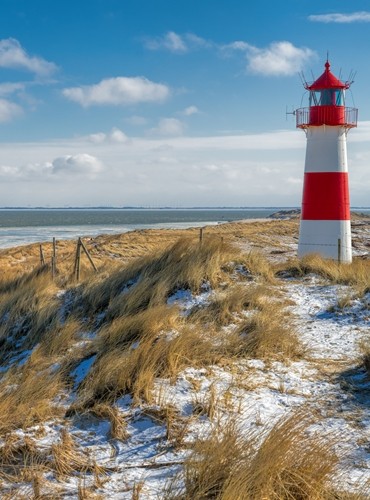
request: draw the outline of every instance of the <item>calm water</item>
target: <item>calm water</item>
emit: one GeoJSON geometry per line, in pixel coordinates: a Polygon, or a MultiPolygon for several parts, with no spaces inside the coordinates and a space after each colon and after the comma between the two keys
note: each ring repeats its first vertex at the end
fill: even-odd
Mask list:
{"type": "MultiPolygon", "coordinates": [[[[208,224],[255,218],[265,218],[282,208],[257,208],[253,209],[123,209],[86,209],[80,210],[70,209],[66,210],[60,209],[49,210],[23,209],[0,209],[0,248],[9,247],[36,242],[49,241],[54,237],[58,239],[72,239],[82,236],[95,236],[101,234],[112,234],[125,232],[137,229],[158,228],[177,228],[198,227],[208,224]]],[[[360,209],[364,212],[369,213],[370,209],[360,209]]]]}
{"type": "Polygon", "coordinates": [[[101,234],[112,234],[130,231],[137,229],[158,228],[177,228],[198,227],[208,224],[252,218],[265,218],[278,209],[267,209],[256,209],[142,209],[138,210],[132,209],[88,209],[80,210],[70,209],[66,210],[60,209],[49,210],[25,209],[0,209],[0,248],[8,247],[37,242],[48,241],[55,237],[59,239],[73,239],[79,236],[95,236],[101,234]]]}

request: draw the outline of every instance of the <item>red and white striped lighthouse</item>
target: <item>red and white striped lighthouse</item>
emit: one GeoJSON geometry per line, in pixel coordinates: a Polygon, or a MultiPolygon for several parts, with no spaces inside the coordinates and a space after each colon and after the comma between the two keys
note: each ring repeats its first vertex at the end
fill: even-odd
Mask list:
{"type": "Polygon", "coordinates": [[[309,107],[296,109],[296,126],[304,130],[307,138],[302,206],[298,251],[298,257],[311,253],[318,253],[324,257],[350,263],[352,259],[350,213],[346,137],[349,129],[357,126],[357,109],[345,107],[345,92],[350,86],[351,82],[341,82],[330,70],[330,64],[327,60],[325,64],[325,71],[318,79],[311,84],[306,83],[305,87],[309,92],[309,107]]]}

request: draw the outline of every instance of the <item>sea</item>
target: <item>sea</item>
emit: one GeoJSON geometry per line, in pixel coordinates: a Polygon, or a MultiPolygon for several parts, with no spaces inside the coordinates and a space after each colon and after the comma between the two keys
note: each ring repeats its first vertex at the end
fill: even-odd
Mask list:
{"type": "MultiPolygon", "coordinates": [[[[284,207],[269,207],[267,208],[219,208],[185,209],[107,209],[103,208],[85,209],[0,209],[0,248],[6,248],[38,242],[67,239],[76,239],[80,237],[92,237],[102,234],[116,234],[140,229],[157,228],[177,228],[200,227],[207,225],[247,219],[257,219],[266,218],[273,213],[284,209],[284,207]]],[[[370,213],[370,208],[357,210],[366,213],[370,213]]]]}

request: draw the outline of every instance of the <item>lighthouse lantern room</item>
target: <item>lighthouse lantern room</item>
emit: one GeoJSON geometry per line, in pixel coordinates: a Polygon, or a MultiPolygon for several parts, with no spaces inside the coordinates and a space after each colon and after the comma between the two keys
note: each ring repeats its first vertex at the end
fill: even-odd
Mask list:
{"type": "Polygon", "coordinates": [[[348,263],[352,261],[349,193],[346,137],[349,129],[357,126],[357,109],[345,107],[345,91],[350,88],[351,82],[341,82],[330,70],[330,62],[326,61],[325,70],[321,76],[311,84],[305,83],[305,87],[309,93],[309,107],[296,109],[296,126],[305,131],[307,139],[302,206],[298,251],[299,257],[312,253],[317,253],[324,257],[348,263]]]}

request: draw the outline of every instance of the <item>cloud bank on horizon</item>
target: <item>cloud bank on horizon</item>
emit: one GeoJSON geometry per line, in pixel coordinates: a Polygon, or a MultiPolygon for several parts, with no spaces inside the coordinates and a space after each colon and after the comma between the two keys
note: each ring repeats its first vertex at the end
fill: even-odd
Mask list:
{"type": "MultiPolygon", "coordinates": [[[[13,138],[0,142],[0,192],[4,205],[48,204],[53,202],[59,205],[178,205],[296,205],[300,203],[304,157],[304,135],[294,130],[294,123],[283,123],[281,117],[293,94],[299,99],[298,73],[321,61],[318,46],[312,37],[301,38],[298,33],[275,29],[272,25],[263,37],[258,29],[248,36],[225,39],[219,32],[202,36],[198,30],[190,31],[180,29],[164,30],[131,37],[130,51],[122,52],[123,64],[116,66],[102,60],[101,67],[76,59],[72,70],[50,49],[45,56],[39,55],[44,51],[31,49],[14,35],[0,40],[0,119],[3,130],[13,130],[13,138]],[[59,132],[50,133],[54,125],[59,132]],[[85,64],[88,71],[78,69],[85,64]]],[[[349,155],[352,184],[352,199],[356,205],[367,205],[370,182],[364,172],[370,157],[367,147],[370,125],[365,116],[357,131],[350,132],[349,155]]],[[[364,11],[308,14],[299,20],[308,31],[313,23],[341,27],[370,22],[370,12],[364,11]]],[[[113,56],[108,49],[106,60],[113,56]]]]}

